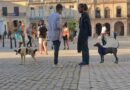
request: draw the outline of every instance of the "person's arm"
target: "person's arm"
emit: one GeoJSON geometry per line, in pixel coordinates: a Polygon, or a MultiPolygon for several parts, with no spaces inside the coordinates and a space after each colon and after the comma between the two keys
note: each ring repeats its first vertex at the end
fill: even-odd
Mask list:
{"type": "Polygon", "coordinates": [[[60,15],[59,17],[57,17],[56,21],[56,25],[57,29],[61,31],[62,29],[62,20],[60,15]]]}
{"type": "Polygon", "coordinates": [[[62,36],[62,25],[63,27],[62,22],[61,16],[58,16],[56,22],[56,26],[59,33],[59,36],[62,36]]]}

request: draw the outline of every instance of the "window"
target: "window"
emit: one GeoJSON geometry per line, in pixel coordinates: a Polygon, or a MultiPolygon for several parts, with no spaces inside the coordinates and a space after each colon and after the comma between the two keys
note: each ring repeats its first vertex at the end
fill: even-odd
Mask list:
{"type": "Polygon", "coordinates": [[[14,7],[14,16],[19,16],[19,7],[14,7]]]}
{"type": "Polygon", "coordinates": [[[34,17],[35,15],[35,11],[34,7],[31,7],[31,17],[34,17]]]}
{"type": "Polygon", "coordinates": [[[40,6],[39,9],[39,16],[42,17],[43,15],[43,7],[40,6]]]}
{"type": "Polygon", "coordinates": [[[3,16],[7,16],[8,12],[7,11],[7,7],[2,7],[2,14],[3,16]]]}
{"type": "Polygon", "coordinates": [[[101,18],[100,11],[100,9],[98,8],[96,8],[95,13],[95,17],[97,18],[101,18]]]}
{"type": "Polygon", "coordinates": [[[72,5],[69,6],[70,9],[75,7],[72,5]]]}
{"type": "Polygon", "coordinates": [[[121,7],[119,5],[116,9],[116,15],[117,17],[121,17],[121,7]]]}
{"type": "Polygon", "coordinates": [[[105,8],[104,13],[104,17],[106,18],[110,18],[110,10],[107,6],[107,8],[105,8]]]}

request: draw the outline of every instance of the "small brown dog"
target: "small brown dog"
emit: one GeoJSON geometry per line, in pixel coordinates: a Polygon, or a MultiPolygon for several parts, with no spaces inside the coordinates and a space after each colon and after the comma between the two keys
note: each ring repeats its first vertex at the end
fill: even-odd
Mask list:
{"type": "Polygon", "coordinates": [[[23,61],[25,65],[25,59],[26,55],[31,55],[35,62],[35,64],[37,64],[37,60],[36,60],[35,56],[37,49],[24,47],[20,47],[22,48],[18,48],[17,50],[13,50],[16,52],[16,55],[19,54],[21,55],[21,66],[23,63],[23,61]]]}

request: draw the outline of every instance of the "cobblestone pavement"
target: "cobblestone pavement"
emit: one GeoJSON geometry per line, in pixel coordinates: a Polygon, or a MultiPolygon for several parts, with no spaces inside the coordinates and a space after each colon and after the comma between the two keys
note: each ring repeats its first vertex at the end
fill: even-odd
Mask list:
{"type": "Polygon", "coordinates": [[[38,59],[40,63],[41,64],[37,65],[33,64],[32,60],[29,57],[25,65],[19,65],[19,61],[20,62],[18,58],[8,59],[0,59],[0,90],[76,90],[78,89],[78,85],[80,72],[80,67],[77,65],[78,61],[72,60],[75,58],[68,57],[64,58],[67,60],[62,60],[64,59],[60,58],[60,63],[62,63],[64,67],[62,68],[56,68],[52,67],[53,64],[52,58],[47,58],[43,57],[45,58],[38,58],[38,59]]]}
{"type": "Polygon", "coordinates": [[[99,59],[98,57],[94,57],[90,59],[94,62],[92,63],[88,66],[86,66],[82,67],[80,77],[79,83],[78,90],[130,90],[130,57],[128,56],[120,56],[120,60],[119,64],[114,64],[113,58],[110,56],[106,56],[105,61],[105,63],[101,64],[99,64],[99,59]]]}
{"type": "Polygon", "coordinates": [[[119,60],[119,64],[114,64],[114,56],[110,55],[105,56],[105,63],[101,64],[99,64],[100,60],[100,58],[97,52],[97,49],[93,47],[92,46],[94,42],[95,41],[89,41],[92,43],[89,43],[91,48],[90,51],[90,64],[91,65],[82,67],[78,66],[78,64],[81,60],[81,54],[79,54],[74,50],[77,46],[71,45],[72,49],[68,51],[69,50],[61,50],[60,52],[60,56],[59,60],[61,64],[62,63],[64,67],[62,68],[54,68],[52,67],[53,63],[53,51],[49,50],[49,55],[41,55],[37,53],[36,57],[40,63],[39,65],[35,65],[30,57],[31,56],[27,56],[25,65],[19,65],[20,61],[20,57],[15,55],[15,51],[14,53],[13,50],[9,50],[9,48],[4,48],[3,50],[1,46],[0,47],[0,90],[130,90],[130,48],[130,44],[128,41],[130,38],[126,38],[124,39],[120,38],[120,46],[118,54],[119,60]]]}

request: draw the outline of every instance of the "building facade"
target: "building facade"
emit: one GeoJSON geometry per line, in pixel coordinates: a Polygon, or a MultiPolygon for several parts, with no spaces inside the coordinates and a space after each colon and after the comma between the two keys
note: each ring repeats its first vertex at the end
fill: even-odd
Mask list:
{"type": "Polygon", "coordinates": [[[128,0],[80,0],[87,3],[89,7],[89,11],[90,17],[92,21],[92,28],[93,32],[92,30],[93,35],[92,33],[93,36],[98,35],[100,34],[102,25],[105,24],[107,28],[107,33],[108,31],[109,35],[113,36],[113,32],[118,32],[116,33],[120,36],[129,36],[130,34],[130,1],[128,0]]]}
{"type": "Polygon", "coordinates": [[[33,21],[42,19],[47,20],[48,17],[51,13],[56,11],[55,8],[56,4],[58,3],[62,3],[62,4],[64,8],[63,7],[62,18],[65,20],[74,19],[78,19],[79,17],[79,13],[77,11],[77,0],[30,0],[28,3],[28,12],[29,10],[28,16],[31,22],[32,21],[33,21]]]}
{"type": "Polygon", "coordinates": [[[27,5],[27,0],[0,0],[0,17],[1,23],[3,23],[5,28],[3,29],[7,31],[12,31],[14,26],[15,26],[14,23],[15,22],[21,21],[26,24],[27,20],[26,17],[27,19],[26,15],[27,17],[27,9],[26,11],[27,5]]]}
{"type": "Polygon", "coordinates": [[[130,1],[128,0],[1,0],[0,3],[0,15],[1,19],[0,20],[6,21],[7,26],[11,26],[7,24],[11,24],[8,22],[12,22],[15,20],[23,20],[26,24],[30,22],[36,22],[41,19],[43,19],[47,21],[47,19],[50,13],[55,12],[55,7],[57,3],[62,3],[64,7],[63,11],[62,16],[64,20],[74,19],[78,21],[80,15],[79,14],[77,9],[78,7],[78,3],[87,3],[87,4],[89,8],[89,12],[91,20],[92,26],[92,36],[98,35],[100,34],[102,25],[105,24],[107,28],[107,33],[108,31],[109,35],[113,36],[113,32],[117,32],[119,36],[129,36],[130,34],[130,1]]]}

